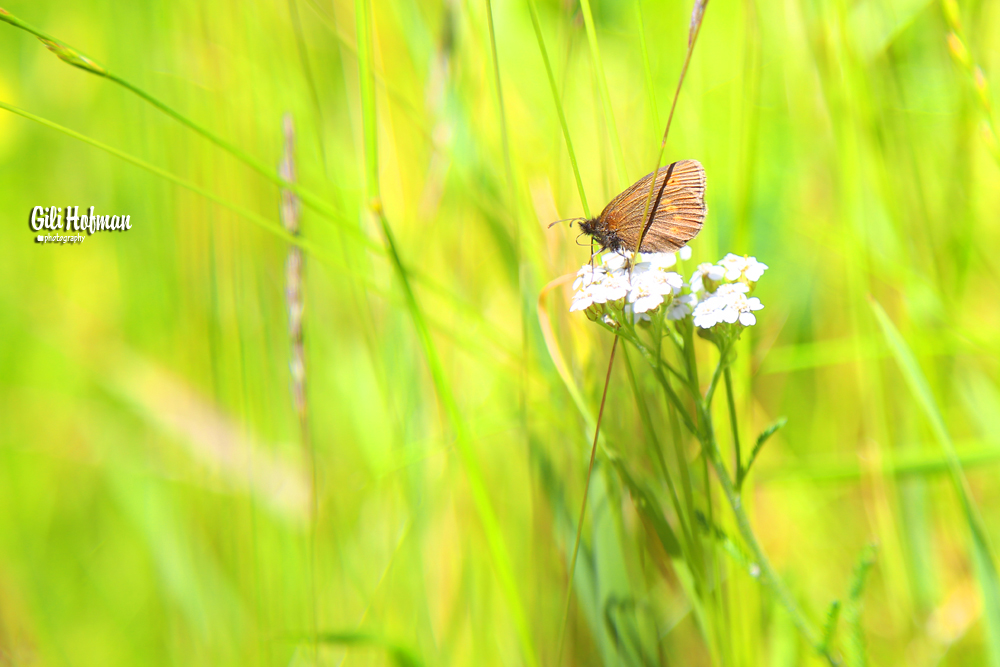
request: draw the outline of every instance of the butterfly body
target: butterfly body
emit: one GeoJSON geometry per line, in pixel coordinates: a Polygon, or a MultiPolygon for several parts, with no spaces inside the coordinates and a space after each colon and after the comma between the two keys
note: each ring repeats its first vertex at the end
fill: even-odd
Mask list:
{"type": "Polygon", "coordinates": [[[617,252],[634,251],[642,237],[640,252],[675,252],[700,233],[707,211],[704,201],[705,173],[701,163],[695,160],[682,160],[660,168],[656,173],[655,185],[652,173],[645,176],[612,200],[597,217],[579,222],[581,231],[592,236],[602,249],[617,252]],[[647,215],[643,217],[651,183],[654,188],[647,215]]]}

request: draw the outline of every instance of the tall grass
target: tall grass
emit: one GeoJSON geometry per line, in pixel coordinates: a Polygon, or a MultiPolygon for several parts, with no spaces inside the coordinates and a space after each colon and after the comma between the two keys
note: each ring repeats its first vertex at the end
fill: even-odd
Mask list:
{"type": "Polygon", "coordinates": [[[565,595],[612,336],[568,309],[571,275],[589,256],[554,219],[591,214],[656,162],[662,120],[685,59],[691,3],[333,1],[115,3],[7,0],[0,20],[0,197],[7,220],[0,244],[0,661],[15,664],[557,664],[563,632],[562,664],[810,665],[840,660],[845,664],[980,665],[998,661],[996,463],[1000,462],[996,226],[1000,197],[994,110],[1000,13],[988,2],[712,2],[683,88],[663,160],[699,158],[708,172],[708,219],[687,268],[730,251],[754,255],[771,266],[757,293],[766,305],[726,366],[707,341],[690,340],[698,360],[658,374],[631,345],[619,345],[609,381],[566,624],[565,595]],[[37,245],[25,222],[37,204],[130,214],[133,230],[92,235],[80,246],[37,245]],[[301,341],[309,387],[297,409],[283,268],[291,246],[303,252],[301,341]],[[279,176],[285,112],[296,119],[296,179],[279,176]],[[281,225],[282,189],[303,201],[298,235],[281,225]],[[707,457],[687,429],[712,422],[718,457],[707,457]],[[316,456],[312,464],[300,441],[302,407],[316,456]],[[759,574],[763,553],[781,590],[759,574]],[[755,448],[758,436],[782,418],[788,422],[755,448]]]}

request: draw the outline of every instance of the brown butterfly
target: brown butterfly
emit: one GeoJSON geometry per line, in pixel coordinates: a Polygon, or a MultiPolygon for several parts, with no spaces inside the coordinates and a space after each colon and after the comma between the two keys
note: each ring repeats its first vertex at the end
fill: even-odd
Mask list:
{"type": "Polygon", "coordinates": [[[641,252],[676,252],[700,232],[707,212],[704,197],[706,176],[701,163],[695,160],[681,160],[660,168],[656,173],[655,185],[644,232],[642,221],[653,173],[646,175],[612,200],[596,219],[578,219],[581,231],[592,236],[602,249],[616,252],[634,251],[642,233],[641,252]]]}

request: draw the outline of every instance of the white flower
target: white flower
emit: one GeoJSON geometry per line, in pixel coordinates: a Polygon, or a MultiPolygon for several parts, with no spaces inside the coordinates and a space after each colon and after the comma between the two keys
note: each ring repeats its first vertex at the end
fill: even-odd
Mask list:
{"type": "Polygon", "coordinates": [[[608,275],[602,281],[606,301],[615,301],[625,298],[629,291],[629,277],[627,271],[621,270],[608,275]]]}
{"type": "Polygon", "coordinates": [[[632,304],[626,304],[623,309],[623,314],[626,318],[631,320],[634,325],[641,321],[651,322],[651,316],[646,312],[636,312],[632,304]]]}
{"type": "Polygon", "coordinates": [[[644,313],[648,311],[655,310],[664,300],[663,294],[651,291],[645,286],[638,286],[633,288],[629,295],[629,299],[633,310],[638,313],[644,313]]]}
{"type": "Polygon", "coordinates": [[[642,263],[648,263],[655,268],[668,269],[677,264],[677,256],[673,253],[642,253],[642,263]]]}
{"type": "Polygon", "coordinates": [[[759,299],[748,296],[753,284],[759,280],[768,267],[754,258],[731,253],[715,264],[701,263],[694,272],[688,287],[681,275],[668,269],[676,266],[678,259],[691,259],[691,250],[685,246],[677,253],[646,253],[634,258],[642,260],[629,267],[634,255],[630,252],[607,252],[580,268],[573,286],[575,291],[570,311],[586,310],[596,304],[609,304],[603,319],[610,324],[622,316],[633,322],[651,319],[648,314],[663,306],[667,320],[676,321],[692,316],[696,327],[710,329],[721,322],[746,327],[756,324],[754,312],[764,307],[759,299]]]}
{"type": "Polygon", "coordinates": [[[590,264],[585,264],[577,273],[577,277],[573,285],[573,290],[578,290],[582,287],[586,287],[593,283],[600,282],[606,273],[606,270],[601,266],[593,266],[590,264]]]}
{"type": "Polygon", "coordinates": [[[768,266],[762,263],[757,261],[755,257],[749,257],[747,260],[747,265],[744,271],[744,276],[751,282],[755,282],[759,281],[768,266]]]}
{"type": "Polygon", "coordinates": [[[626,250],[624,253],[612,252],[605,253],[601,259],[603,266],[610,272],[624,269],[629,259],[631,259],[632,253],[626,250]]]}
{"type": "Polygon", "coordinates": [[[763,306],[758,298],[754,297],[748,298],[749,287],[742,282],[721,285],[716,292],[710,294],[700,303],[696,306],[693,313],[695,326],[708,329],[721,322],[732,324],[739,322],[742,326],[751,326],[756,323],[756,318],[752,311],[761,310],[763,306]]]}
{"type": "Polygon", "coordinates": [[[633,271],[632,280],[633,288],[638,284],[647,285],[654,291],[664,294],[679,294],[684,285],[683,277],[675,272],[663,271],[644,263],[637,264],[633,271]]]}
{"type": "Polygon", "coordinates": [[[727,280],[734,281],[739,279],[746,265],[746,258],[729,252],[726,257],[719,261],[719,265],[725,269],[725,277],[727,280]]]}
{"type": "Polygon", "coordinates": [[[710,329],[716,324],[722,321],[721,312],[725,305],[724,300],[716,298],[708,298],[697,304],[693,311],[693,319],[695,326],[706,329],[710,329]]]}
{"type": "Polygon", "coordinates": [[[730,253],[718,263],[726,269],[725,278],[731,281],[739,280],[743,275],[749,282],[757,282],[768,267],[764,264],[757,261],[755,257],[740,256],[730,253]]]}
{"type": "Polygon", "coordinates": [[[696,294],[685,294],[683,295],[675,296],[666,314],[667,319],[672,320],[679,320],[691,314],[698,302],[696,294]]]}
{"type": "Polygon", "coordinates": [[[757,297],[744,298],[740,307],[739,322],[744,326],[753,326],[756,322],[756,318],[752,311],[761,310],[763,306],[757,297]]]}
{"type": "Polygon", "coordinates": [[[679,293],[683,287],[683,278],[675,272],[662,271],[652,266],[647,261],[634,266],[632,278],[631,288],[628,294],[628,301],[633,305],[635,312],[641,313],[653,310],[665,301],[664,297],[672,296],[679,293]]]}
{"type": "Polygon", "coordinates": [[[593,303],[602,303],[607,300],[603,296],[604,288],[598,283],[588,285],[575,293],[570,309],[570,312],[585,310],[590,307],[593,303]]]}
{"type": "Polygon", "coordinates": [[[611,301],[617,301],[625,298],[629,290],[629,279],[628,272],[624,267],[624,257],[620,263],[615,259],[605,256],[605,265],[599,266],[585,265],[578,271],[574,287],[576,291],[570,308],[570,312],[585,310],[594,304],[601,304],[611,301]],[[608,263],[617,268],[608,269],[608,263]]]}
{"type": "Polygon", "coordinates": [[[735,294],[730,299],[723,313],[723,318],[726,322],[733,323],[737,321],[743,326],[753,326],[756,322],[756,318],[752,311],[761,310],[763,306],[758,298],[754,297],[747,298],[745,294],[735,294]]]}
{"type": "Polygon", "coordinates": [[[692,291],[697,292],[701,292],[705,290],[703,282],[703,278],[707,277],[711,281],[719,282],[726,276],[726,270],[720,266],[708,263],[703,263],[698,265],[697,269],[693,274],[690,283],[692,291]]]}
{"type": "Polygon", "coordinates": [[[718,289],[711,296],[713,296],[730,299],[735,295],[740,294],[745,294],[749,292],[749,288],[746,284],[739,282],[741,283],[732,283],[720,285],[718,289]]]}

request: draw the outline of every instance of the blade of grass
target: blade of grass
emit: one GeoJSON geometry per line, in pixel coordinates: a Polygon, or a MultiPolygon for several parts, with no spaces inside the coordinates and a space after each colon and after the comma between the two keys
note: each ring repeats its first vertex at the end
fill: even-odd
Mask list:
{"type": "Polygon", "coordinates": [[[317,141],[321,163],[326,174],[327,162],[323,139],[324,127],[322,108],[318,91],[309,58],[298,7],[298,0],[288,0],[288,6],[297,48],[304,76],[306,80],[314,110],[317,141]]]}
{"type": "Polygon", "coordinates": [[[636,0],[635,7],[639,28],[639,39],[644,68],[646,90],[649,101],[652,117],[655,127],[659,127],[660,123],[656,101],[655,92],[655,87],[653,82],[649,54],[646,42],[644,17],[642,11],[641,0],[636,0]]]}
{"type": "MultiPolygon", "coordinates": [[[[205,198],[245,218],[281,240],[301,249],[322,262],[326,267],[357,280],[369,292],[383,298],[392,303],[397,301],[396,297],[371,281],[370,277],[345,265],[330,252],[313,242],[289,232],[271,220],[225,199],[198,185],[115,148],[0,100],[0,108],[38,123],[99,149],[205,198]]],[[[473,317],[477,322],[477,330],[484,332],[477,340],[485,338],[491,342],[504,359],[511,360],[514,355],[494,333],[492,328],[473,307],[455,299],[442,287],[429,278],[410,272],[411,276],[418,280],[429,289],[447,298],[450,305],[463,314],[473,317]]],[[[432,327],[468,349],[475,349],[479,343],[458,334],[453,325],[441,322],[431,316],[428,320],[432,327]]],[[[366,243],[380,255],[386,252],[362,235],[366,243]]]]}
{"type": "MultiPolygon", "coordinates": [[[[655,168],[651,173],[656,174],[661,165],[669,132],[681,89],[690,63],[696,41],[699,34],[708,0],[695,0],[692,14],[686,55],[675,91],[656,162],[655,168]]],[[[650,220],[650,208],[657,179],[655,175],[651,180],[641,220],[650,220]]],[[[639,252],[648,226],[647,222],[643,226],[636,245],[635,252],[639,252]]]]}
{"type": "Polygon", "coordinates": [[[601,426],[610,378],[619,338],[615,336],[609,358],[609,363],[600,405],[595,426],[593,442],[591,450],[584,494],[578,521],[577,529],[569,573],[566,596],[560,634],[557,664],[561,663],[562,654],[565,636],[565,632],[573,590],[573,577],[582,534],[582,530],[590,484],[601,426]]]}
{"type": "MultiPolygon", "coordinates": [[[[327,252],[315,244],[289,232],[273,221],[227,200],[189,181],[106,144],[0,100],[0,108],[60,132],[68,136],[95,147],[166,180],[201,196],[240,215],[282,240],[321,258],[325,257],[335,267],[340,265],[335,263],[327,252]]],[[[377,245],[361,235],[369,249],[379,249],[377,245]]]]}
{"type": "Polygon", "coordinates": [[[586,217],[590,219],[590,212],[585,193],[579,168],[577,162],[559,92],[544,42],[534,0],[527,0],[530,14],[536,38],[543,61],[560,124],[565,141],[570,162],[574,173],[582,206],[586,217]]]}
{"type": "Polygon", "coordinates": [[[872,309],[906,381],[941,447],[947,460],[949,473],[969,529],[972,542],[972,555],[984,604],[985,631],[989,648],[990,666],[1000,667],[1000,575],[997,570],[995,557],[979,510],[974,500],[957,453],[927,381],[917,361],[906,342],[882,307],[872,296],[868,298],[872,309]]]}
{"type": "Polygon", "coordinates": [[[574,274],[566,274],[547,283],[540,292],[537,303],[537,314],[544,341],[551,360],[585,423],[588,435],[595,425],[595,421],[587,405],[580,389],[571,374],[555,335],[546,307],[548,294],[558,286],[570,282],[574,279],[574,274]]]}
{"type": "Polygon", "coordinates": [[[521,645],[524,659],[528,665],[537,665],[537,659],[529,625],[525,615],[506,544],[466,425],[412,287],[409,274],[402,262],[392,230],[381,203],[378,151],[378,133],[372,67],[374,60],[372,41],[373,33],[370,1],[356,0],[355,5],[358,37],[359,67],[366,162],[366,182],[369,210],[377,217],[399,282],[438,396],[456,436],[456,446],[468,480],[476,510],[482,524],[497,576],[521,645]]]}
{"type": "Polygon", "coordinates": [[[360,233],[353,224],[346,221],[341,213],[320,197],[297,183],[291,183],[274,173],[273,168],[242,150],[138,87],[83,54],[78,50],[47,34],[0,8],[0,20],[31,34],[40,40],[64,62],[120,85],[166,114],[211,142],[243,163],[271,182],[296,194],[304,204],[350,233],[360,233]]]}
{"type": "Polygon", "coordinates": [[[624,189],[630,184],[625,166],[624,156],[614,116],[613,109],[605,75],[589,0],[581,0],[580,4],[584,19],[594,67],[596,71],[599,88],[608,127],[611,137],[620,188],[624,189]]]}
{"type": "MultiPolygon", "coordinates": [[[[792,481],[816,481],[829,482],[852,481],[860,479],[862,475],[861,466],[856,463],[838,463],[832,462],[807,464],[784,470],[777,470],[758,473],[766,480],[779,482],[792,481]]],[[[903,455],[883,464],[881,469],[884,473],[900,477],[913,476],[924,477],[936,474],[949,473],[949,461],[938,453],[930,454],[917,450],[918,445],[909,446],[915,453],[903,455]]],[[[967,442],[961,451],[956,450],[963,469],[1000,463],[1000,443],[976,440],[967,442]]]]}

